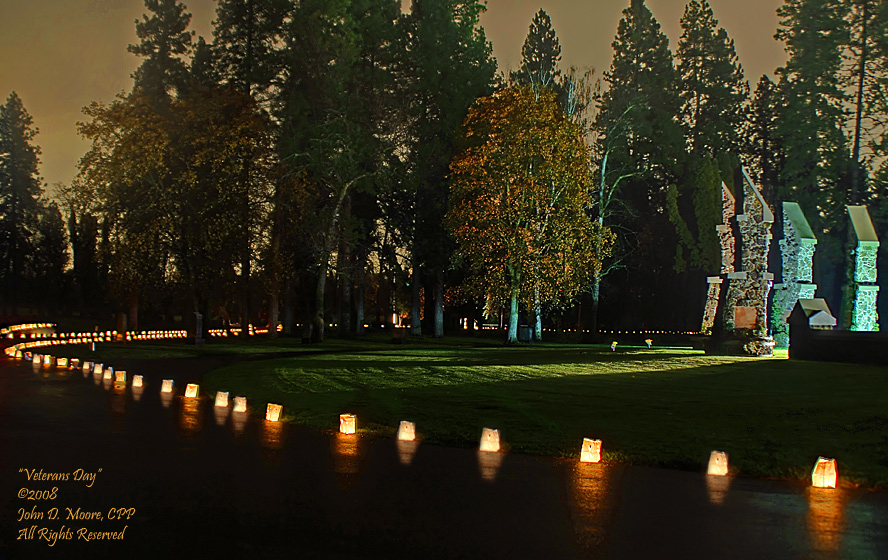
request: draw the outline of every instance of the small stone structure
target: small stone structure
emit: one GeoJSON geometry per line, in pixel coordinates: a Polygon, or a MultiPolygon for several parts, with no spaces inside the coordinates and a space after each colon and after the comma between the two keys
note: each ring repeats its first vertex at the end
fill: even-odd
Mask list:
{"type": "Polygon", "coordinates": [[[832,314],[824,298],[798,298],[797,303],[807,319],[808,326],[813,329],[827,330],[831,329],[837,325],[837,320],[832,314]]]}
{"type": "Polygon", "coordinates": [[[834,323],[816,303],[820,301],[816,298],[812,300],[799,300],[789,318],[791,345],[789,349],[789,359],[795,359],[832,362],[861,363],[888,365],[888,336],[880,332],[859,332],[829,329],[829,323],[834,323]]]}
{"type": "Polygon", "coordinates": [[[877,280],[877,256],[879,245],[879,241],[866,206],[849,206],[847,208],[857,240],[857,245],[854,251],[854,273],[853,277],[855,290],[854,303],[850,331],[878,331],[877,298],[879,288],[876,284],[877,280]]]}
{"type": "Polygon", "coordinates": [[[782,258],[782,283],[774,286],[773,304],[771,322],[772,332],[776,345],[784,347],[789,345],[789,331],[787,320],[795,305],[796,301],[813,298],[817,287],[813,281],[813,257],[817,240],[799,205],[793,202],[783,202],[783,239],[779,242],[782,258]]]}

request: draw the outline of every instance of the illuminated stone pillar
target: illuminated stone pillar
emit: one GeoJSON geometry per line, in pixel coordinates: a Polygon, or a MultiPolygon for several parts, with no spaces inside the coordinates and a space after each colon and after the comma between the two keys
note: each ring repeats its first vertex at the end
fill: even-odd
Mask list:
{"type": "Polygon", "coordinates": [[[774,219],[774,215],[744,169],[743,174],[743,187],[744,191],[743,204],[744,213],[736,216],[741,239],[740,271],[731,272],[727,274],[729,281],[726,297],[726,307],[724,311],[725,332],[732,332],[744,340],[743,351],[748,354],[761,356],[773,354],[773,342],[768,336],[767,299],[773,280],[773,274],[767,271],[769,245],[771,237],[770,229],[774,219]]]}
{"type": "Polygon", "coordinates": [[[879,241],[866,206],[847,206],[848,211],[857,240],[857,246],[854,250],[854,271],[855,297],[850,330],[857,331],[878,331],[877,297],[879,288],[876,284],[877,280],[877,256],[879,245],[879,241]]]}
{"type": "Polygon", "coordinates": [[[709,285],[701,332],[707,335],[711,334],[716,318],[718,306],[718,302],[722,281],[721,277],[717,276],[707,277],[707,281],[709,285]]]}
{"type": "MultiPolygon", "coordinates": [[[[736,202],[735,198],[726,185],[722,181],[723,223],[716,226],[721,250],[721,267],[720,274],[723,275],[734,271],[735,251],[735,242],[731,226],[731,220],[735,217],[736,209],[736,202]]],[[[715,323],[718,307],[718,302],[721,289],[722,279],[719,275],[706,278],[709,285],[701,329],[702,333],[708,335],[712,333],[712,329],[715,323]]]]}
{"type": "Polygon", "coordinates": [[[817,285],[812,283],[813,277],[813,257],[817,240],[799,205],[793,202],[783,202],[783,239],[779,242],[782,258],[782,283],[774,286],[775,292],[773,298],[773,315],[771,319],[772,333],[777,346],[789,346],[788,317],[798,299],[813,299],[817,285]]]}

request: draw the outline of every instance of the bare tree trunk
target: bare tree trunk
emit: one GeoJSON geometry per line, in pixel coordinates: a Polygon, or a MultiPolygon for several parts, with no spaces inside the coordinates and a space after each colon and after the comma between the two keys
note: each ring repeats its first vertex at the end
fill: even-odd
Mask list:
{"type": "Polygon", "coordinates": [[[268,334],[269,338],[277,338],[277,327],[279,319],[280,295],[280,276],[277,264],[280,244],[280,235],[277,233],[272,236],[270,261],[271,273],[271,284],[269,293],[268,308],[268,334]]]}
{"type": "Polygon", "coordinates": [[[519,292],[518,287],[518,280],[513,278],[512,283],[512,291],[510,300],[509,323],[506,344],[514,344],[518,343],[518,296],[519,292]]]}
{"type": "Polygon", "coordinates": [[[435,286],[434,330],[434,338],[442,338],[444,335],[444,300],[444,271],[439,269],[436,273],[435,286]]]}
{"type": "Polygon", "coordinates": [[[130,293],[128,304],[129,304],[129,311],[127,316],[128,320],[129,329],[133,331],[138,330],[139,297],[137,290],[130,293]]]}
{"type": "Polygon", "coordinates": [[[583,331],[581,340],[585,343],[591,343],[596,341],[598,337],[597,318],[600,296],[600,277],[597,275],[593,277],[592,287],[587,301],[589,305],[582,308],[582,317],[581,326],[583,331]]]}
{"type": "Polygon", "coordinates": [[[293,326],[294,328],[293,319],[294,315],[293,310],[292,280],[288,278],[285,283],[284,303],[283,326],[283,330],[284,334],[291,335],[293,334],[293,326]]]}
{"type": "Polygon", "coordinates": [[[313,342],[324,342],[324,316],[326,277],[333,245],[338,229],[339,218],[349,189],[353,184],[366,175],[361,175],[352,179],[342,186],[332,213],[330,223],[324,239],[318,275],[318,280],[315,293],[315,306],[313,323],[315,330],[312,335],[313,342]]]}
{"type": "Polygon", "coordinates": [[[279,283],[277,279],[273,277],[271,292],[269,295],[268,324],[268,334],[269,338],[277,338],[278,334],[277,328],[279,320],[279,307],[280,303],[278,294],[279,290],[279,283]]]}
{"type": "Polygon", "coordinates": [[[418,263],[414,260],[411,276],[412,307],[411,312],[411,336],[421,336],[422,332],[421,327],[421,292],[420,277],[418,263]]]}
{"type": "Polygon", "coordinates": [[[249,337],[249,327],[251,314],[250,307],[250,288],[251,262],[249,234],[247,233],[243,242],[242,248],[241,265],[241,304],[240,308],[241,314],[241,337],[249,337]]]}
{"type": "Polygon", "coordinates": [[[348,250],[344,243],[340,243],[340,254],[338,258],[340,264],[339,273],[339,282],[338,329],[338,333],[342,336],[347,336],[353,333],[351,323],[352,319],[351,310],[351,279],[348,270],[349,255],[347,253],[348,250]],[[343,251],[347,252],[344,255],[343,251]]]}
{"type": "Polygon", "coordinates": [[[282,183],[278,180],[275,190],[271,241],[270,245],[269,264],[271,285],[269,294],[268,315],[269,331],[267,335],[271,338],[277,338],[277,325],[279,320],[280,298],[280,260],[281,230],[281,213],[282,183]]]}
{"type": "Polygon", "coordinates": [[[363,283],[359,282],[357,286],[356,303],[356,310],[355,317],[356,315],[355,331],[356,335],[360,336],[364,334],[364,324],[365,320],[364,311],[364,300],[365,292],[363,283]]]}
{"type": "Polygon", "coordinates": [[[534,287],[534,308],[533,312],[534,316],[533,333],[533,342],[542,342],[541,312],[540,289],[538,280],[536,280],[534,287]]]}
{"type": "Polygon", "coordinates": [[[315,293],[315,306],[313,322],[314,330],[312,334],[312,342],[323,342],[324,338],[325,316],[324,318],[326,280],[328,265],[329,253],[325,251],[319,267],[318,275],[315,293]]]}
{"type": "Polygon", "coordinates": [[[855,125],[854,132],[851,167],[850,204],[859,204],[860,178],[860,145],[861,139],[864,85],[866,76],[867,48],[868,39],[867,35],[868,1],[863,1],[862,6],[862,24],[860,45],[861,49],[859,61],[858,80],[856,96],[855,125]]]}

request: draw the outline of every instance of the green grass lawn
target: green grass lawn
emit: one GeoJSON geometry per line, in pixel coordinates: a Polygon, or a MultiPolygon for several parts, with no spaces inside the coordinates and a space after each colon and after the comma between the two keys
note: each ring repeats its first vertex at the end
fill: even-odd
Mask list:
{"type": "Polygon", "coordinates": [[[467,338],[426,339],[406,345],[392,345],[386,335],[377,334],[358,341],[330,340],[320,345],[303,346],[294,338],[211,341],[199,347],[178,341],[99,344],[93,354],[79,346],[53,352],[91,360],[184,358],[206,356],[236,356],[250,358],[205,374],[202,389],[205,395],[220,390],[247,397],[255,414],[264,413],[265,402],[283,403],[285,419],[321,429],[337,429],[339,413],[356,412],[360,431],[392,438],[401,419],[414,421],[423,441],[458,446],[477,446],[482,427],[498,428],[508,449],[525,453],[577,458],[583,437],[602,439],[604,460],[696,470],[703,469],[711,449],[727,450],[734,475],[807,478],[818,455],[837,458],[841,480],[868,486],[888,487],[888,368],[785,360],[785,351],[770,359],[710,356],[686,348],[643,348],[620,345],[615,353],[607,346],[554,345],[504,347],[496,341],[467,338]]]}
{"type": "Polygon", "coordinates": [[[888,368],[770,359],[706,356],[690,349],[621,347],[614,353],[607,347],[556,345],[510,347],[472,342],[441,342],[419,346],[389,346],[377,343],[329,343],[330,354],[307,354],[238,363],[207,373],[201,388],[212,395],[217,389],[248,397],[254,412],[263,414],[266,401],[283,404],[285,419],[322,429],[337,429],[339,413],[356,412],[360,432],[393,437],[400,420],[413,420],[423,441],[460,446],[477,446],[482,427],[498,428],[507,447],[521,453],[577,457],[583,437],[603,439],[603,460],[695,470],[703,469],[712,449],[728,451],[732,473],[751,476],[806,478],[819,455],[837,458],[841,480],[869,486],[888,487],[888,368]]]}

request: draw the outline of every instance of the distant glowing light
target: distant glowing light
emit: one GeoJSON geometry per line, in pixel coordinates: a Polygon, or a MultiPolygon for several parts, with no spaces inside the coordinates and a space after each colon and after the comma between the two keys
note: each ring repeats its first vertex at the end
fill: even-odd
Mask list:
{"type": "Polygon", "coordinates": [[[228,392],[220,392],[222,391],[216,393],[215,401],[214,406],[217,407],[228,407],[229,403],[229,396],[228,392]]]}
{"type": "Polygon", "coordinates": [[[161,393],[172,393],[173,391],[173,380],[171,379],[166,379],[162,381],[161,393]]]}
{"type": "Polygon", "coordinates": [[[186,384],[185,397],[188,398],[198,398],[199,387],[197,384],[186,384]]]}

